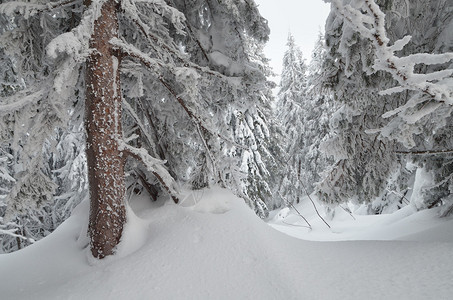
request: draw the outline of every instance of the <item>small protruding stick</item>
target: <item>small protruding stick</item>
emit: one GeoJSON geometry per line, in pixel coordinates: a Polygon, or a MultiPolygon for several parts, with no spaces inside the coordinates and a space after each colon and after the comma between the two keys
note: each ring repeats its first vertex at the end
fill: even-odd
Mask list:
{"type": "Polygon", "coordinates": [[[312,226],[311,225],[305,217],[299,212],[295,206],[283,197],[283,195],[279,192],[280,197],[289,205],[294,209],[297,213],[308,225],[310,229],[311,230],[312,230],[312,226]]]}
{"type": "Polygon", "coordinates": [[[326,221],[320,214],[313,200],[309,194],[305,186],[299,178],[299,181],[308,197],[312,204],[316,212],[319,217],[328,227],[328,228],[332,228],[331,227],[326,221]]]}

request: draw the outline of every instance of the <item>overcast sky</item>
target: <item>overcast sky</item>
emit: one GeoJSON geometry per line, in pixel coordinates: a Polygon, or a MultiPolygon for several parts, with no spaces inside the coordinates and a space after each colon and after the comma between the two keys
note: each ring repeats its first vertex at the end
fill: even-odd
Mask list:
{"type": "Polygon", "coordinates": [[[271,31],[270,40],[265,49],[266,56],[271,59],[270,63],[276,73],[280,75],[283,55],[286,49],[288,33],[291,32],[303,52],[304,57],[309,60],[315,42],[320,30],[324,33],[324,27],[327,16],[330,10],[330,4],[327,4],[321,0],[254,0],[258,5],[262,16],[268,20],[271,31]]]}

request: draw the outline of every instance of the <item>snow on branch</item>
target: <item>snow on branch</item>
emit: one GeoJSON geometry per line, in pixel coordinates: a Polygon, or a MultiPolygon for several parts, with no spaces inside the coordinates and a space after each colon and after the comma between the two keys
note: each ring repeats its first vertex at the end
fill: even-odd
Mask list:
{"type": "Polygon", "coordinates": [[[159,80],[165,87],[174,97],[183,108],[191,119],[202,129],[207,132],[214,136],[216,136],[222,140],[238,148],[245,150],[251,150],[247,147],[239,144],[220,134],[221,133],[216,133],[209,129],[205,122],[188,107],[183,98],[176,93],[172,88],[169,83],[165,81],[165,79],[161,76],[160,75],[159,80]]]}
{"type": "Polygon", "coordinates": [[[106,0],[92,0],[90,6],[84,11],[82,19],[79,25],[69,32],[61,34],[55,38],[47,45],[46,49],[48,56],[55,59],[59,53],[64,53],[73,57],[76,62],[83,62],[90,55],[89,43],[94,27],[94,22],[98,19],[101,14],[101,9],[106,0]]]}
{"type": "MultiPolygon", "coordinates": [[[[174,50],[174,48],[170,47],[166,44],[157,36],[150,31],[148,26],[144,23],[137,16],[139,15],[136,7],[135,6],[128,10],[124,9],[127,16],[132,19],[134,23],[138,26],[139,30],[144,34],[148,41],[154,41],[149,45],[153,46],[157,41],[157,45],[160,45],[168,51],[173,55],[177,55],[178,59],[183,60],[187,63],[193,63],[188,60],[184,59],[183,55],[179,52],[174,50]]],[[[180,18],[181,19],[173,20],[172,22],[178,21],[177,27],[181,30],[180,34],[184,35],[189,34],[191,38],[195,40],[200,50],[207,61],[211,61],[210,60],[205,50],[202,46],[198,38],[194,33],[191,26],[186,20],[184,14],[184,19],[180,18]],[[184,32],[182,28],[186,27],[188,32],[184,32]]],[[[173,11],[178,11],[177,9],[173,8],[171,3],[165,4],[173,11]]],[[[135,0],[134,3],[149,2],[149,0],[139,1],[141,0],[135,0]]],[[[163,0],[159,2],[164,2],[163,0]]]]}
{"type": "Polygon", "coordinates": [[[446,154],[450,155],[453,154],[453,149],[441,149],[439,150],[427,150],[409,151],[397,151],[394,153],[401,155],[431,155],[446,154]]]}
{"type": "Polygon", "coordinates": [[[118,38],[110,39],[110,43],[125,55],[139,60],[143,64],[150,69],[167,90],[177,101],[182,107],[187,114],[195,123],[200,128],[214,136],[218,137],[224,141],[238,148],[249,150],[249,148],[239,144],[218,133],[213,132],[209,127],[187,104],[184,100],[172,87],[164,78],[160,73],[162,69],[165,69],[172,72],[175,76],[180,77],[182,72],[188,74],[189,71],[191,76],[197,76],[196,71],[186,67],[181,68],[174,65],[166,64],[156,59],[152,58],[138,49],[134,46],[127,43],[118,38]]]}
{"type": "Polygon", "coordinates": [[[453,89],[452,80],[453,70],[449,69],[432,73],[424,74],[418,74],[414,72],[414,68],[418,64],[432,65],[446,63],[453,60],[453,53],[434,54],[424,53],[419,53],[403,57],[399,57],[395,55],[395,51],[399,51],[410,41],[411,37],[407,36],[395,42],[392,46],[386,32],[385,25],[385,15],[373,0],[354,1],[354,8],[350,4],[344,5],[341,0],[332,0],[333,7],[338,15],[342,17],[344,21],[363,36],[371,40],[376,50],[376,59],[373,68],[377,71],[384,71],[390,73],[394,79],[398,82],[399,87],[389,89],[380,93],[383,94],[389,94],[406,90],[413,90],[429,96],[429,98],[442,103],[453,105],[453,89]]]}
{"type": "Polygon", "coordinates": [[[166,64],[158,60],[151,57],[134,46],[118,38],[114,38],[110,40],[110,44],[116,49],[121,51],[123,55],[129,56],[137,59],[149,68],[155,72],[159,72],[163,68],[167,67],[168,68],[172,68],[172,66],[166,64]]]}
{"type": "Polygon", "coordinates": [[[137,148],[127,144],[124,140],[118,139],[119,150],[133,157],[143,163],[147,170],[153,174],[162,186],[169,194],[175,203],[180,202],[176,195],[178,194],[175,182],[173,178],[165,168],[164,165],[167,162],[162,160],[154,158],[150,155],[146,149],[142,148],[137,148]]]}
{"type": "Polygon", "coordinates": [[[10,220],[19,214],[23,214],[30,209],[37,209],[52,201],[56,190],[57,186],[50,178],[41,171],[38,166],[38,168],[22,175],[22,176],[13,187],[5,200],[8,205],[5,214],[5,219],[10,220]]]}
{"type": "MultiPolygon", "coordinates": [[[[175,28],[180,35],[185,35],[184,27],[184,23],[186,19],[183,13],[167,4],[164,0],[122,0],[121,3],[121,8],[128,16],[132,16],[134,20],[139,21],[138,15],[139,16],[136,4],[141,3],[152,7],[153,10],[158,14],[168,19],[175,28]]],[[[144,24],[140,22],[143,27],[144,24]]]]}
{"type": "Polygon", "coordinates": [[[28,90],[24,90],[17,93],[11,96],[2,98],[1,103],[7,103],[5,104],[0,104],[0,116],[20,110],[26,106],[30,104],[36,103],[43,98],[46,93],[44,90],[32,91],[28,90]]]}
{"type": "Polygon", "coordinates": [[[33,243],[36,241],[32,238],[30,238],[16,233],[21,226],[14,222],[10,222],[4,223],[4,218],[0,217],[0,236],[2,235],[6,235],[15,238],[19,238],[23,240],[28,241],[29,243],[33,243]],[[11,227],[15,227],[16,228],[11,228],[11,227]],[[8,229],[8,227],[10,228],[12,229],[8,229]]]}
{"type": "Polygon", "coordinates": [[[41,1],[30,1],[26,2],[22,1],[13,1],[1,4],[0,5],[0,13],[12,17],[17,13],[23,15],[25,19],[27,19],[39,13],[52,10],[58,8],[66,6],[71,6],[82,2],[82,0],[68,0],[66,1],[61,1],[51,2],[46,4],[42,4],[41,1]]]}
{"type": "Polygon", "coordinates": [[[28,238],[21,235],[14,233],[17,231],[17,227],[16,229],[1,229],[0,227],[0,235],[7,235],[13,237],[22,239],[31,242],[29,243],[34,243],[35,241],[34,239],[28,238]]]}
{"type": "MultiPolygon", "coordinates": [[[[159,50],[164,50],[170,54],[180,62],[183,66],[188,67],[195,69],[200,72],[219,78],[230,84],[235,83],[226,76],[218,72],[212,70],[206,67],[203,67],[197,64],[192,62],[176,49],[168,44],[162,39],[156,35],[152,33],[148,26],[144,23],[138,18],[130,16],[133,22],[134,22],[140,31],[146,38],[148,41],[150,46],[154,48],[157,53],[162,52],[159,50]]],[[[113,39],[111,42],[113,45],[118,44],[117,46],[124,45],[128,45],[120,40],[113,39]]],[[[199,45],[207,60],[209,61],[209,59],[203,48],[199,45]]],[[[136,48],[130,45],[128,46],[130,47],[136,48]]],[[[130,51],[133,48],[129,48],[130,51]]],[[[126,50],[127,48],[123,49],[126,50]]]]}
{"type": "MultiPolygon", "coordinates": [[[[16,182],[16,181],[9,173],[7,169],[4,165],[10,158],[11,157],[6,156],[4,157],[0,156],[0,180],[2,180],[8,182],[16,182]]],[[[7,190],[2,188],[4,187],[0,187],[0,191],[5,191],[7,190]]],[[[0,196],[1,198],[1,194],[0,196]]]]}
{"type": "Polygon", "coordinates": [[[163,39],[154,33],[146,23],[141,20],[139,11],[137,8],[136,3],[149,3],[165,5],[167,8],[177,12],[182,15],[183,18],[172,19],[173,25],[180,31],[179,34],[184,35],[187,33],[183,30],[186,26],[189,33],[196,41],[203,55],[208,62],[210,60],[206,52],[201,45],[200,42],[193,32],[190,25],[183,14],[163,1],[147,0],[141,1],[126,0],[128,1],[122,1],[122,10],[124,11],[124,15],[132,21],[148,41],[149,45],[158,53],[161,53],[163,49],[166,54],[171,54],[165,58],[175,59],[185,67],[189,67],[195,69],[200,72],[216,77],[232,85],[237,83],[221,73],[212,70],[206,67],[203,67],[189,60],[186,54],[181,53],[179,49],[172,44],[169,44],[163,39]]]}
{"type": "Polygon", "coordinates": [[[126,111],[134,120],[137,124],[140,129],[140,130],[145,136],[148,143],[151,148],[153,154],[157,153],[154,142],[153,143],[154,140],[150,135],[148,131],[135,111],[127,101],[123,99],[122,104],[126,111]]]}

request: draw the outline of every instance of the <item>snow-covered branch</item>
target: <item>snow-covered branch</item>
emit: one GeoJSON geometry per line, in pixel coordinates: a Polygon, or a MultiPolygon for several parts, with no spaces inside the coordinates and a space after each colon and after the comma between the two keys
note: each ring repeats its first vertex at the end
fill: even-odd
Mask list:
{"type": "Polygon", "coordinates": [[[121,7],[124,12],[127,16],[140,23],[141,27],[148,28],[144,23],[140,21],[139,17],[139,12],[136,4],[142,4],[150,6],[154,12],[168,19],[177,31],[178,34],[183,35],[185,34],[184,29],[185,15],[178,10],[174,8],[169,5],[163,0],[122,0],[121,3],[121,7]]]}
{"type": "Polygon", "coordinates": [[[239,144],[226,137],[219,133],[216,133],[209,129],[203,120],[190,109],[182,97],[180,96],[174,91],[169,83],[165,81],[165,79],[161,76],[160,75],[159,80],[165,87],[174,97],[183,108],[191,119],[201,128],[207,132],[209,132],[211,135],[216,136],[222,140],[238,148],[245,150],[251,150],[247,147],[239,144]]]}
{"type": "Polygon", "coordinates": [[[122,140],[117,140],[119,145],[119,149],[126,154],[131,156],[143,163],[147,170],[153,174],[162,186],[169,194],[175,203],[179,203],[179,199],[176,195],[178,194],[176,186],[173,178],[168,172],[163,165],[167,162],[162,160],[154,158],[150,155],[146,149],[133,147],[122,140]]]}
{"type": "Polygon", "coordinates": [[[400,86],[381,92],[381,94],[388,94],[405,90],[411,90],[420,92],[439,102],[453,105],[453,86],[451,83],[453,71],[449,69],[432,73],[424,74],[419,74],[415,73],[414,69],[417,64],[433,65],[445,63],[453,60],[453,53],[434,54],[424,53],[419,53],[403,57],[399,57],[395,55],[395,51],[399,51],[409,42],[411,37],[407,36],[391,45],[385,29],[385,15],[373,0],[358,1],[354,1],[354,7],[350,4],[344,5],[341,0],[332,0],[333,7],[339,16],[343,17],[344,21],[363,36],[369,39],[373,44],[376,50],[376,59],[373,68],[377,71],[384,71],[390,73],[400,86]]]}
{"type": "Polygon", "coordinates": [[[28,241],[28,242],[33,243],[36,241],[34,240],[15,233],[17,231],[17,227],[16,229],[1,229],[0,227],[0,235],[6,235],[28,241]]]}
{"type": "MultiPolygon", "coordinates": [[[[191,68],[196,70],[201,73],[216,77],[230,84],[234,83],[235,81],[230,80],[230,78],[218,72],[212,70],[206,67],[203,67],[190,61],[173,48],[169,46],[163,41],[159,38],[146,30],[145,28],[141,27],[141,23],[137,22],[136,23],[140,30],[148,39],[152,41],[151,45],[156,44],[160,45],[162,49],[168,52],[173,56],[179,60],[182,65],[187,68],[191,68]]],[[[119,49],[124,53],[131,56],[141,59],[150,60],[149,56],[141,51],[133,45],[127,43],[120,39],[112,39],[110,42],[111,44],[119,49]]],[[[167,64],[162,61],[155,59],[153,59],[147,63],[158,64],[160,67],[164,67],[169,70],[176,68],[174,67],[176,66],[167,64]]]]}
{"type": "Polygon", "coordinates": [[[409,151],[398,151],[394,152],[397,154],[404,155],[430,155],[447,154],[451,154],[453,153],[453,149],[443,149],[439,150],[427,150],[409,151]]]}
{"type": "Polygon", "coordinates": [[[150,135],[148,131],[149,130],[146,130],[144,125],[134,109],[131,106],[128,102],[123,99],[122,104],[126,111],[134,120],[137,124],[140,130],[144,135],[146,138],[146,140],[151,148],[152,154],[156,154],[157,152],[155,147],[154,140],[150,135]]]}
{"type": "Polygon", "coordinates": [[[51,2],[46,4],[42,4],[41,1],[27,1],[29,2],[21,1],[13,1],[1,4],[0,5],[0,13],[12,17],[17,13],[21,14],[26,19],[39,13],[52,10],[58,8],[62,7],[75,5],[81,3],[83,0],[68,0],[64,1],[59,1],[51,2]]]}
{"type": "Polygon", "coordinates": [[[6,103],[0,105],[0,116],[20,110],[27,105],[36,103],[43,98],[43,96],[47,93],[41,89],[36,91],[31,91],[27,90],[21,91],[9,97],[4,97],[1,101],[1,103],[6,103]]]}
{"type": "Polygon", "coordinates": [[[184,100],[172,87],[160,73],[162,69],[171,70],[176,76],[185,70],[189,72],[195,73],[197,72],[188,68],[179,68],[173,65],[169,65],[152,58],[135,47],[119,39],[113,39],[109,42],[118,49],[125,55],[139,60],[143,64],[150,69],[167,90],[177,101],[182,107],[187,114],[200,128],[214,136],[218,137],[224,141],[238,148],[249,150],[248,148],[242,145],[238,144],[219,133],[216,133],[209,129],[209,127],[187,104],[184,100]]]}
{"type": "Polygon", "coordinates": [[[89,56],[90,52],[89,43],[94,27],[94,22],[101,16],[101,8],[106,0],[99,0],[95,1],[93,0],[88,8],[84,10],[83,16],[77,27],[68,32],[61,34],[54,39],[47,45],[46,49],[48,56],[55,59],[59,53],[64,53],[72,57],[79,62],[83,62],[89,56]]]}

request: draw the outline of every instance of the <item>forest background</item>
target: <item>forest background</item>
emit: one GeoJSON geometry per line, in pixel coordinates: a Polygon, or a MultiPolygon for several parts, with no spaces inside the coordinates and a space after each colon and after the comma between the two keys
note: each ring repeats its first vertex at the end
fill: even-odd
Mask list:
{"type": "Polygon", "coordinates": [[[110,254],[119,240],[126,217],[124,202],[135,194],[147,193],[152,200],[162,196],[178,203],[182,189],[200,189],[215,185],[227,187],[243,199],[263,219],[269,212],[299,202],[303,196],[311,194],[324,205],[328,217],[333,218],[336,206],[351,210],[360,208],[370,214],[390,213],[410,204],[419,210],[441,207],[440,216],[447,216],[453,212],[453,147],[452,143],[453,65],[453,7],[449,0],[413,1],[364,1],[332,0],[324,35],[320,35],[308,65],[293,37],[289,36],[276,100],[271,92],[275,85],[267,79],[273,74],[262,52],[270,30],[253,1],[170,1],[75,1],[47,2],[2,1],[0,5],[1,64],[0,151],[0,233],[3,253],[18,250],[53,232],[83,199],[91,198],[89,231],[93,256],[101,258],[110,254]]]}

